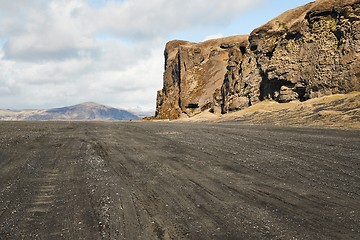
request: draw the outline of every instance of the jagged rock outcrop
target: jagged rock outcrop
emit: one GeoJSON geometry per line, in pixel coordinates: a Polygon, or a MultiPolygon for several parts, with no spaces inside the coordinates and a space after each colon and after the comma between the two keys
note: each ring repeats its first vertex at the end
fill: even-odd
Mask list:
{"type": "Polygon", "coordinates": [[[214,103],[214,92],[222,85],[227,65],[229,48],[238,45],[243,42],[247,42],[247,36],[234,36],[228,38],[212,40],[197,44],[183,41],[172,41],[167,43],[164,54],[165,56],[165,67],[163,89],[158,91],[157,100],[157,107],[156,116],[162,118],[177,119],[183,114],[189,116],[193,115],[211,107],[214,103]]]}
{"type": "Polygon", "coordinates": [[[192,116],[206,109],[215,112],[225,113],[242,109],[266,99],[271,99],[281,102],[288,102],[294,100],[305,100],[335,93],[347,93],[353,91],[360,91],[360,0],[320,0],[286,12],[268,23],[256,29],[248,36],[239,36],[209,41],[197,44],[180,41],[169,42],[164,53],[166,58],[163,89],[158,92],[156,117],[175,119],[183,115],[192,116]]]}

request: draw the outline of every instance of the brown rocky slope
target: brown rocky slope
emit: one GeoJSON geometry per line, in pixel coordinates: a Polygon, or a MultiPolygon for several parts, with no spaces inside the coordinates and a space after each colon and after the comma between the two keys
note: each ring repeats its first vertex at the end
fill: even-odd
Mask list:
{"type": "Polygon", "coordinates": [[[183,117],[191,117],[204,111],[219,113],[226,113],[243,109],[261,101],[269,99],[282,103],[298,100],[303,101],[327,95],[360,91],[360,44],[360,0],[319,0],[286,12],[264,25],[256,29],[248,36],[236,36],[208,41],[201,43],[193,43],[182,41],[172,41],[167,44],[165,50],[165,68],[163,89],[158,91],[155,117],[159,119],[177,119],[183,117]]]}

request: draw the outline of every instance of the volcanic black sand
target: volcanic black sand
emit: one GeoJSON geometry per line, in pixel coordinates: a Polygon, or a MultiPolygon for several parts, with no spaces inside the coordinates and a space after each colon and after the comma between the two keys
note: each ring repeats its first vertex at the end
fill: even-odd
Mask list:
{"type": "Polygon", "coordinates": [[[149,122],[0,122],[0,239],[360,239],[360,131],[262,126],[254,126],[237,123],[195,123],[149,122]]]}

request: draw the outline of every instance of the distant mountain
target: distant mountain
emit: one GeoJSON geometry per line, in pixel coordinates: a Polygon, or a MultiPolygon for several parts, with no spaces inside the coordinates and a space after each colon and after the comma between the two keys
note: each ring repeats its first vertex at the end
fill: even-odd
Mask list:
{"type": "Polygon", "coordinates": [[[10,110],[0,110],[0,120],[38,121],[55,120],[135,120],[140,119],[140,117],[128,111],[115,108],[103,105],[98,104],[93,102],[87,102],[81,104],[70,106],[45,110],[24,110],[20,111],[10,110]]]}
{"type": "Polygon", "coordinates": [[[153,111],[131,111],[132,112],[136,115],[140,117],[141,118],[154,116],[155,112],[153,111]]]}

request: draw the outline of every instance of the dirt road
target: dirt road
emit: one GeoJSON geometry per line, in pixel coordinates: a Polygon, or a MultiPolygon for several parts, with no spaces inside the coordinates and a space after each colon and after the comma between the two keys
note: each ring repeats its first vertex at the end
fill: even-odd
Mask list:
{"type": "Polygon", "coordinates": [[[326,130],[243,125],[239,123],[163,123],[141,122],[106,123],[80,122],[40,122],[35,123],[13,122],[0,122],[0,239],[360,239],[360,131],[326,130]]]}

